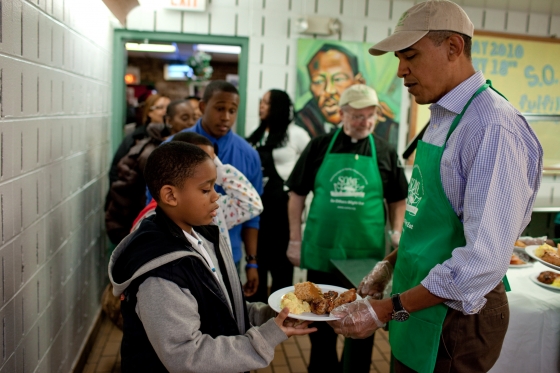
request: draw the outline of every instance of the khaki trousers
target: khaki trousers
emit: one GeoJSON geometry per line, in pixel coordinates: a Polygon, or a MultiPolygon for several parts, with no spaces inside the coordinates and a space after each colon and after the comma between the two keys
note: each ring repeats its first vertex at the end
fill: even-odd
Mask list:
{"type": "MultiPolygon", "coordinates": [[[[504,285],[501,283],[485,297],[487,302],[479,314],[473,315],[466,315],[449,307],[443,326],[434,373],[448,373],[487,372],[495,363],[499,357],[509,321],[509,307],[504,285]]],[[[394,373],[411,373],[415,371],[394,359],[394,373]]]]}

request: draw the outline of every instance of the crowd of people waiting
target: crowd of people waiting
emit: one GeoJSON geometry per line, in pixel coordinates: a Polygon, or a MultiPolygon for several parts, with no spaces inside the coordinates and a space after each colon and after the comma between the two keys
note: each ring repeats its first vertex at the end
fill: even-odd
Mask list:
{"type": "Polygon", "coordinates": [[[111,184],[106,205],[107,234],[116,245],[108,267],[113,295],[119,299],[124,331],[121,349],[122,372],[242,372],[265,367],[273,360],[275,347],[292,335],[311,334],[310,372],[369,372],[374,332],[388,322],[395,372],[487,372],[498,358],[509,320],[506,273],[512,249],[502,242],[514,242],[526,227],[541,179],[543,149],[524,118],[473,68],[470,52],[474,26],[464,11],[455,3],[443,0],[422,2],[405,11],[394,33],[368,50],[374,57],[392,51],[399,60],[398,74],[418,104],[432,104],[431,123],[418,146],[410,189],[394,148],[372,132],[384,109],[374,89],[356,81],[337,96],[340,124],[311,140],[306,129],[293,125],[293,105],[286,92],[273,89],[265,93],[259,106],[260,126],[245,139],[232,131],[241,101],[236,87],[224,81],[211,81],[200,100],[172,101],[157,93],[146,100],[142,124],[123,140],[110,169],[111,184]],[[339,320],[311,324],[288,318],[288,308],[277,314],[265,303],[269,292],[292,284],[294,265],[307,269],[307,280],[320,284],[342,285],[333,273],[332,259],[373,258],[379,261],[358,287],[363,299],[337,307],[330,313],[339,320]],[[341,361],[336,354],[337,333],[347,337],[341,361]],[[314,192],[303,234],[302,217],[308,193],[314,192]],[[247,283],[239,282],[243,242],[247,283]],[[392,279],[392,296],[383,297],[392,279]],[[267,280],[269,271],[272,278],[271,290],[267,280]]]}

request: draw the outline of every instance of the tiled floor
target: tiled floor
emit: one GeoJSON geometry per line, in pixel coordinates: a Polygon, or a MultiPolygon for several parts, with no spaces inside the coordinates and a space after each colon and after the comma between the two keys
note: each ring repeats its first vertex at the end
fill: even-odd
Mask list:
{"type": "MultiPolygon", "coordinates": [[[[122,336],[122,332],[112,324],[108,318],[104,318],[98,335],[96,339],[84,370],[83,373],[120,373],[120,344],[122,336]]],[[[308,336],[296,336],[289,339],[277,347],[274,359],[271,365],[266,368],[251,372],[253,373],[306,373],[310,350],[310,342],[308,336]]],[[[378,331],[375,337],[375,341],[371,367],[370,372],[379,373],[389,373],[390,346],[389,346],[387,333],[384,331],[378,331]]],[[[339,337],[337,349],[340,357],[343,346],[343,337],[339,337]]]]}

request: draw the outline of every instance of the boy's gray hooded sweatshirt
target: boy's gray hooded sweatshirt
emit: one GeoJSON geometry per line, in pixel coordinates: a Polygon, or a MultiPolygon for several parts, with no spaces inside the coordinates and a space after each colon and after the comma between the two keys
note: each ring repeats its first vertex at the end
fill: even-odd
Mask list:
{"type": "MultiPolygon", "coordinates": [[[[225,263],[226,273],[219,273],[219,281],[212,275],[208,277],[218,281],[225,295],[224,276],[227,276],[231,285],[231,299],[226,295],[231,312],[237,322],[240,335],[212,337],[200,331],[201,322],[196,299],[189,289],[179,287],[176,283],[159,277],[148,277],[138,286],[136,312],[158,357],[169,372],[194,372],[199,373],[210,372],[244,372],[268,366],[274,357],[275,346],[288,338],[274,322],[275,313],[269,306],[262,303],[246,303],[249,321],[252,327],[246,327],[243,306],[244,301],[240,281],[230,251],[220,235],[220,247],[216,248],[210,241],[201,238],[206,248],[215,261],[216,255],[215,249],[220,251],[225,263]]],[[[154,269],[187,256],[191,256],[201,261],[211,274],[211,271],[203,257],[194,250],[184,250],[169,252],[150,260],[137,269],[130,277],[118,282],[114,280],[113,270],[118,259],[130,245],[131,241],[141,239],[142,225],[139,230],[126,237],[117,247],[111,257],[109,265],[109,277],[114,288],[113,292],[116,297],[122,294],[135,279],[154,269]]],[[[153,225],[152,218],[147,218],[145,223],[153,225]]]]}

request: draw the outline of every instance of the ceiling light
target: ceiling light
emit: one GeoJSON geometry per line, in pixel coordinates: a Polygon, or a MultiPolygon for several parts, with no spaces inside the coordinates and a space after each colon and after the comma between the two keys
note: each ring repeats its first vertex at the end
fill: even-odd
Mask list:
{"type": "Polygon", "coordinates": [[[176,52],[177,48],[174,44],[157,44],[137,43],[133,43],[129,42],[125,44],[126,50],[131,51],[153,52],[168,53],[172,53],[176,52]]]}
{"type": "Polygon", "coordinates": [[[241,50],[240,46],[221,45],[203,44],[198,44],[196,48],[196,49],[200,51],[213,53],[234,54],[240,54],[241,50]]]}

